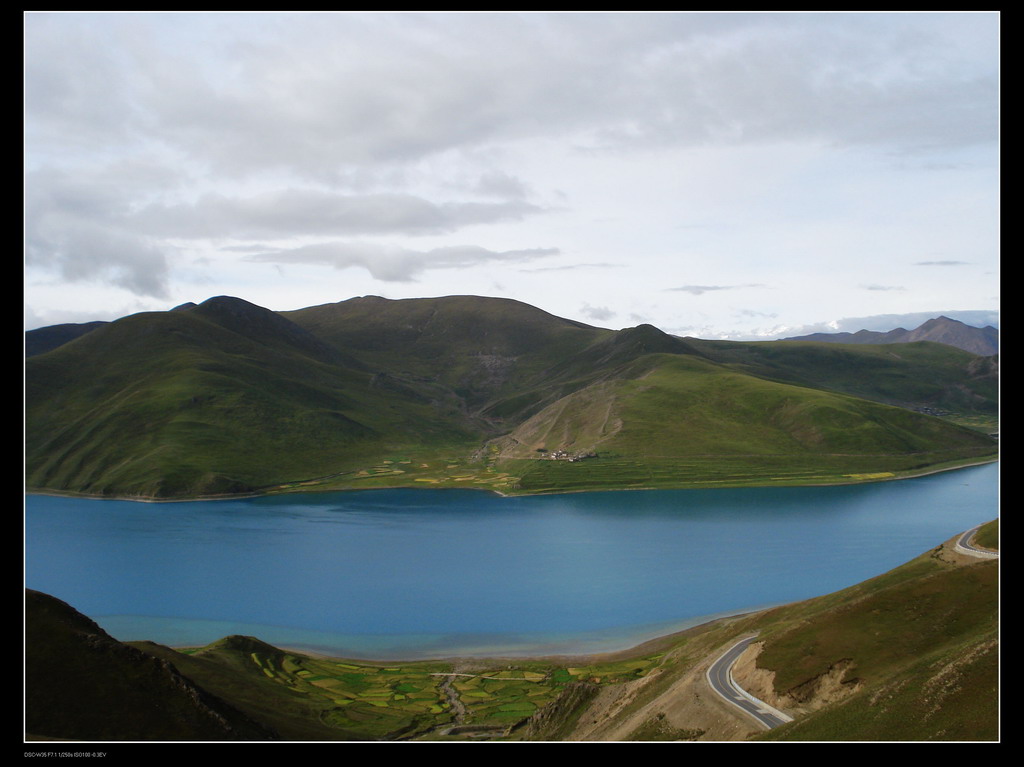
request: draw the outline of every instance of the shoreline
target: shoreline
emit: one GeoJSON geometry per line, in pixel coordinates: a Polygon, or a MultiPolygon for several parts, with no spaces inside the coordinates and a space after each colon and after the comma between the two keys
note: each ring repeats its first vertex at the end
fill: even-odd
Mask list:
{"type": "Polygon", "coordinates": [[[502,497],[528,497],[597,492],[619,492],[665,490],[764,488],[769,487],[823,487],[865,484],[912,479],[939,473],[995,463],[1001,459],[998,453],[993,457],[974,460],[952,466],[925,469],[921,471],[894,476],[869,479],[798,484],[780,483],[754,484],[718,484],[714,487],[701,487],[692,485],[645,487],[609,487],[538,492],[504,493],[490,488],[476,487],[440,487],[401,485],[361,488],[350,487],[323,489],[306,489],[295,491],[256,490],[244,493],[166,498],[147,496],[135,496],[101,495],[41,488],[24,488],[24,494],[59,497],[76,498],[87,500],[127,501],[143,503],[176,503],[180,502],[234,500],[304,493],[359,492],[378,490],[400,490],[409,489],[442,491],[447,490],[472,490],[488,493],[502,497]]]}
{"type": "MultiPolygon", "coordinates": [[[[562,652],[527,654],[501,654],[500,650],[492,654],[482,653],[462,654],[458,653],[419,657],[400,656],[370,657],[332,654],[327,651],[295,643],[267,643],[280,650],[331,661],[343,661],[368,665],[384,665],[426,663],[449,663],[462,666],[527,663],[557,663],[565,665],[584,665],[600,662],[617,662],[663,651],[673,646],[681,639],[695,632],[702,632],[717,624],[758,615],[796,602],[785,602],[756,608],[744,608],[738,611],[692,618],[695,623],[636,642],[632,640],[630,644],[621,648],[592,651],[562,652]]],[[[168,646],[177,651],[200,648],[206,645],[187,644],[168,646]]],[[[144,640],[118,640],[123,641],[148,641],[144,640]]]]}

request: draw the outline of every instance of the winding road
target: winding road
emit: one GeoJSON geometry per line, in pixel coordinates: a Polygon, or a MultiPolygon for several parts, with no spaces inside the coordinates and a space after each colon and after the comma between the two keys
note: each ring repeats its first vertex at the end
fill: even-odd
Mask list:
{"type": "Polygon", "coordinates": [[[981,524],[963,533],[957,541],[955,545],[955,549],[960,552],[973,556],[983,558],[999,558],[998,552],[979,548],[972,544],[971,540],[978,531],[981,526],[981,524]]]}
{"type": "MultiPolygon", "coordinates": [[[[727,702],[750,716],[766,729],[770,729],[793,720],[791,717],[756,698],[741,688],[732,678],[732,668],[739,657],[756,638],[756,634],[739,640],[710,665],[706,673],[707,680],[712,689],[727,702]]],[[[959,552],[982,558],[998,558],[998,552],[976,547],[970,541],[982,525],[979,525],[964,532],[956,541],[955,548],[959,552]]]]}
{"type": "Polygon", "coordinates": [[[708,682],[712,689],[728,702],[752,717],[767,730],[793,720],[789,716],[754,697],[737,685],[731,675],[732,668],[738,658],[757,636],[749,636],[739,641],[712,663],[706,674],[708,682]]]}

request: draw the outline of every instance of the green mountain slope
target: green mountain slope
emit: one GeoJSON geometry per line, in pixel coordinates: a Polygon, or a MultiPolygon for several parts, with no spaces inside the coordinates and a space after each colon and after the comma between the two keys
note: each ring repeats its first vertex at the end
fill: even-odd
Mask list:
{"type": "Polygon", "coordinates": [[[946,345],[924,341],[883,346],[856,346],[794,341],[744,343],[694,340],[694,346],[709,358],[736,370],[767,378],[836,391],[888,404],[906,407],[932,407],[971,413],[997,413],[998,404],[998,358],[978,356],[946,345]]]}
{"type": "Polygon", "coordinates": [[[772,381],[740,373],[696,356],[655,354],[645,356],[618,372],[618,377],[596,383],[565,396],[492,443],[505,468],[521,477],[520,488],[549,491],[601,486],[665,487],[678,485],[805,483],[888,477],[955,459],[991,453],[991,440],[982,435],[914,412],[831,392],[772,381]],[[584,457],[581,461],[536,460],[538,456],[584,457]]]}
{"type": "Polygon", "coordinates": [[[765,740],[998,740],[998,561],[980,560],[954,553],[949,542],[884,575],[832,595],[769,613],[764,617],[764,646],[756,665],[773,673],[773,691],[789,704],[811,710],[790,723],[764,735],[765,740]],[[822,689],[828,687],[835,700],[821,706],[822,689]]]}
{"type": "Polygon", "coordinates": [[[643,678],[604,689],[597,699],[556,713],[573,717],[576,725],[559,736],[573,740],[653,740],[982,741],[999,739],[998,600],[999,596],[998,560],[976,558],[956,552],[955,538],[882,575],[828,595],[752,614],[719,620],[664,639],[657,670],[643,678]],[[745,691],[792,716],[794,721],[767,731],[713,692],[705,675],[710,665],[741,639],[753,635],[757,638],[732,667],[731,676],[745,691]]]}
{"type": "Polygon", "coordinates": [[[613,332],[562,319],[520,302],[469,296],[394,301],[370,296],[281,314],[223,295],[176,311],[133,314],[26,360],[26,463],[29,488],[104,495],[167,498],[270,490],[316,479],[318,488],[464,482],[470,475],[508,491],[526,492],[599,487],[842,481],[995,455],[994,440],[934,418],[865,401],[905,404],[951,401],[954,394],[977,411],[995,412],[995,365],[956,349],[926,343],[885,347],[844,347],[809,344],[736,344],[674,338],[648,325],[613,332]],[[572,454],[598,452],[598,462],[545,461],[560,450],[572,454]]]}
{"type": "Polygon", "coordinates": [[[511,432],[522,445],[560,449],[605,447],[650,457],[671,455],[816,453],[821,454],[901,453],[928,451],[938,444],[948,447],[988,444],[970,431],[949,431],[941,421],[923,418],[909,411],[830,392],[785,384],[738,373],[694,356],[649,356],[612,382],[602,382],[573,393],[511,432]],[[591,441],[579,440],[579,434],[595,433],[591,441]]]}
{"type": "Polygon", "coordinates": [[[26,635],[25,683],[26,687],[25,726],[29,736],[77,740],[275,740],[277,734],[183,676],[173,664],[116,641],[90,620],[59,599],[27,589],[25,596],[26,635]]]}
{"type": "Polygon", "coordinates": [[[101,321],[89,322],[91,323],[75,324],[71,323],[51,326],[25,332],[25,357],[30,357],[50,351],[108,323],[101,321]]]}
{"type": "Polygon", "coordinates": [[[27,482],[28,486],[91,493],[162,497],[242,492],[291,479],[321,475],[342,470],[355,456],[379,450],[380,441],[397,435],[439,442],[467,437],[453,422],[437,418],[431,405],[406,401],[397,416],[388,393],[372,386],[372,374],[348,364],[342,355],[272,312],[253,306],[232,303],[228,312],[219,300],[213,299],[189,311],[143,314],[126,317],[47,354],[30,359],[26,367],[27,482]]]}
{"type": "MultiPolygon", "coordinates": [[[[545,383],[550,368],[595,340],[614,333],[560,318],[518,301],[473,296],[396,300],[370,296],[281,314],[337,348],[350,350],[374,368],[404,382],[406,386],[435,396],[444,391],[466,414],[483,415],[491,403],[506,396],[518,396],[537,382],[545,383]]],[[[517,412],[506,408],[498,419],[517,412]]]]}

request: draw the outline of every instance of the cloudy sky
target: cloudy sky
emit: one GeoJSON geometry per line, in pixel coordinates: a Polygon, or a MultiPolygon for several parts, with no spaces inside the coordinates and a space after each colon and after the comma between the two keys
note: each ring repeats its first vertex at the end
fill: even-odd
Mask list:
{"type": "Polygon", "coordinates": [[[25,220],[25,327],[103,319],[229,294],[281,311],[371,294],[394,298],[471,294],[515,298],[561,316],[615,329],[648,322],[672,333],[710,338],[770,338],[817,330],[890,329],[945,312],[976,324],[998,323],[999,14],[995,13],[609,13],[603,14],[411,13],[29,13],[24,16],[25,220]]]}

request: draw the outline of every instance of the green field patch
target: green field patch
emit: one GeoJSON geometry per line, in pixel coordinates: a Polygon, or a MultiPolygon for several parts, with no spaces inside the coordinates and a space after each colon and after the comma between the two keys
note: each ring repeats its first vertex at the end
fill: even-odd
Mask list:
{"type": "Polygon", "coordinates": [[[536,709],[536,705],[529,701],[524,700],[503,704],[498,707],[498,710],[504,712],[512,712],[521,713],[524,715],[531,715],[536,709]]]}
{"type": "Polygon", "coordinates": [[[405,701],[402,706],[402,711],[405,712],[415,714],[423,714],[430,713],[433,704],[431,703],[405,701]]]}
{"type": "Polygon", "coordinates": [[[360,699],[390,699],[394,693],[389,689],[382,689],[384,690],[374,688],[360,692],[360,699]]]}
{"type": "Polygon", "coordinates": [[[503,690],[509,687],[515,687],[514,680],[501,679],[490,677],[486,677],[481,680],[481,687],[490,691],[503,690]]]}
{"type": "Polygon", "coordinates": [[[327,677],[314,680],[308,680],[310,684],[318,688],[328,690],[333,694],[339,694],[350,695],[356,697],[357,693],[347,691],[344,683],[334,678],[328,678],[327,677]]]}

